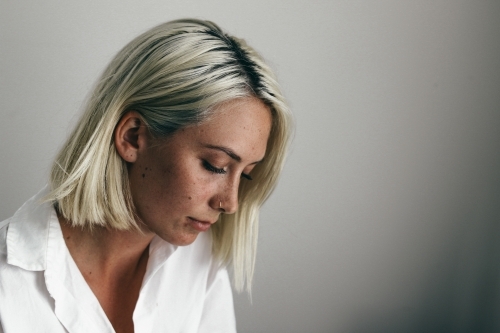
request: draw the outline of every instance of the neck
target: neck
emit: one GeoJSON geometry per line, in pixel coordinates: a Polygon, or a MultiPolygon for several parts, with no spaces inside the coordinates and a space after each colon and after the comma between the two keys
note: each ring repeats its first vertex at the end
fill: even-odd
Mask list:
{"type": "Polygon", "coordinates": [[[92,275],[102,278],[124,278],[128,275],[135,275],[143,259],[147,262],[149,245],[154,235],[153,233],[146,231],[142,233],[136,230],[119,230],[102,227],[96,227],[91,230],[88,228],[75,227],[59,215],[59,219],[64,239],[71,255],[86,280],[92,275]]]}
{"type": "Polygon", "coordinates": [[[65,241],[70,253],[88,285],[98,300],[103,310],[116,331],[133,331],[133,314],[139,295],[149,256],[149,244],[154,236],[152,232],[126,231],[121,231],[102,227],[98,227],[92,230],[74,227],[65,219],[59,216],[59,220],[65,241]]]}

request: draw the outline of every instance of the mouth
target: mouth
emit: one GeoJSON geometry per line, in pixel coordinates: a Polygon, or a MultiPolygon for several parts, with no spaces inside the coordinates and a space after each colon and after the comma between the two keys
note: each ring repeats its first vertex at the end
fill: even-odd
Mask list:
{"type": "Polygon", "coordinates": [[[188,222],[191,227],[196,230],[200,232],[204,232],[208,230],[212,224],[216,222],[215,220],[214,222],[208,221],[202,221],[195,219],[191,217],[188,217],[188,222]]]}

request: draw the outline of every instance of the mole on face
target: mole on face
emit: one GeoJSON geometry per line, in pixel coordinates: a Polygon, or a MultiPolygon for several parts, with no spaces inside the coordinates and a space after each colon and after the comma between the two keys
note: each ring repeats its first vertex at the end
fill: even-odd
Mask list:
{"type": "Polygon", "coordinates": [[[190,199],[188,200],[192,200],[192,197],[191,196],[187,197],[190,199]]]}
{"type": "MultiPolygon", "coordinates": [[[[148,172],[148,167],[145,167],[145,173],[142,174],[142,177],[145,178],[146,172],[147,170],[148,172]]],[[[149,169],[150,171],[152,170],[150,169],[149,169]]]]}

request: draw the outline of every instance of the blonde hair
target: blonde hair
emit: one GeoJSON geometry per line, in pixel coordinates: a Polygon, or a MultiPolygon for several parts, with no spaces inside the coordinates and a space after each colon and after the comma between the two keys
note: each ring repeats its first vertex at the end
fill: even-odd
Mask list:
{"type": "Polygon", "coordinates": [[[183,127],[203,122],[219,104],[233,99],[252,96],[260,99],[270,108],[272,115],[272,126],[265,159],[252,172],[253,182],[241,182],[239,190],[239,210],[233,215],[221,215],[220,221],[212,227],[214,255],[225,264],[232,264],[235,288],[240,291],[245,287],[250,292],[254,269],[258,231],[259,209],[275,187],[284,162],[291,130],[291,115],[272,72],[257,53],[242,40],[228,35],[212,22],[192,19],[183,19],[162,24],[137,37],[119,52],[104,71],[86,105],[81,119],[55,160],[50,175],[51,191],[47,198],[53,201],[58,212],[75,226],[104,226],[123,230],[133,228],[138,228],[129,184],[126,164],[118,154],[114,146],[113,135],[115,127],[125,112],[132,110],[139,112],[155,137],[164,137],[183,127]]]}

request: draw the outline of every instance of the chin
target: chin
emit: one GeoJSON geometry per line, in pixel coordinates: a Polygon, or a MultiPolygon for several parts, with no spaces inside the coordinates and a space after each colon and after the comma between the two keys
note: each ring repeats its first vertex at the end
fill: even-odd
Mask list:
{"type": "Polygon", "coordinates": [[[161,238],[171,244],[177,246],[186,246],[192,244],[196,239],[198,235],[198,233],[195,234],[179,235],[174,236],[170,235],[165,235],[165,237],[162,237],[162,235],[157,235],[161,238]]]}

